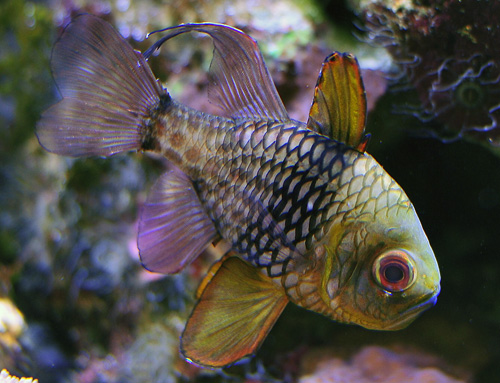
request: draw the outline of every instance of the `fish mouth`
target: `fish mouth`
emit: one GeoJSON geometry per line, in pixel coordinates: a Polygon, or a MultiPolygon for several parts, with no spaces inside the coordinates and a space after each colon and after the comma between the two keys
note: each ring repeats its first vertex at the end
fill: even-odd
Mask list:
{"type": "Polygon", "coordinates": [[[415,304],[414,306],[402,313],[400,315],[397,319],[386,326],[383,330],[398,330],[402,329],[406,327],[419,315],[429,308],[435,305],[440,291],[440,286],[435,291],[431,293],[426,295],[415,304]]]}

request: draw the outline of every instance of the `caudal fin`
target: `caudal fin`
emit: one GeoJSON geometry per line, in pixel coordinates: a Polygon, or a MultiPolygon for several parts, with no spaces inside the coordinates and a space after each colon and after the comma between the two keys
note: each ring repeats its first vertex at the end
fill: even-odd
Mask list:
{"type": "Polygon", "coordinates": [[[144,119],[158,103],[165,92],[155,78],[142,54],[131,47],[108,23],[97,17],[88,14],[78,16],[66,28],[54,47],[52,55],[52,68],[54,77],[63,99],[45,111],[37,125],[36,133],[40,143],[46,150],[57,154],[75,157],[84,156],[107,156],[124,151],[140,149],[143,140],[141,127],[144,119]]]}

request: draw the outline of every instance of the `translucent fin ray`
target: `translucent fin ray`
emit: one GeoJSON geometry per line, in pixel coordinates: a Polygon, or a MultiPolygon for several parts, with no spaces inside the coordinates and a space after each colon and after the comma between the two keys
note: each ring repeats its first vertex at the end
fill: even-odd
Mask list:
{"type": "Polygon", "coordinates": [[[364,140],[364,131],[366,120],[366,96],[357,61],[353,55],[335,52],[324,60],[318,79],[307,125],[311,129],[328,136],[333,139],[364,151],[366,144],[364,140]]]}
{"type": "Polygon", "coordinates": [[[189,319],[181,339],[181,351],[188,360],[200,365],[211,367],[221,367],[235,362],[246,356],[255,353],[273,326],[288,302],[286,295],[282,287],[275,283],[256,268],[236,257],[230,257],[219,267],[215,275],[205,288],[189,319]]]}
{"type": "Polygon", "coordinates": [[[161,176],[154,185],[142,210],[139,223],[138,238],[138,246],[141,260],[145,268],[151,271],[170,274],[178,272],[198,256],[216,237],[217,233],[212,222],[205,212],[201,204],[190,180],[183,172],[176,168],[173,168],[161,176]]]}
{"type": "Polygon", "coordinates": [[[214,43],[214,53],[210,69],[211,81],[209,88],[209,101],[221,107],[227,117],[238,118],[266,118],[285,121],[290,119],[276,89],[256,41],[248,35],[237,29],[225,25],[208,23],[201,23],[197,24],[184,24],[154,32],[169,32],[144,53],[146,59],[166,41],[180,34],[195,31],[210,35],[214,43]]]}
{"type": "Polygon", "coordinates": [[[108,23],[97,17],[85,14],[77,17],[68,25],[54,47],[52,55],[52,71],[63,99],[45,112],[38,124],[36,133],[41,145],[50,152],[74,157],[95,155],[106,156],[129,150],[138,150],[141,146],[141,125],[151,108],[155,107],[164,91],[155,78],[141,53],[134,50],[108,23]]]}

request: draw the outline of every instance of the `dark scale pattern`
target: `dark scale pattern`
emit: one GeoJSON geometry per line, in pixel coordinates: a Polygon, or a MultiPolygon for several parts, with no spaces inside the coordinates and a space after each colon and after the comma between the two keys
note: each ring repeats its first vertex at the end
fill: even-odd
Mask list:
{"type": "Polygon", "coordinates": [[[313,239],[329,221],[329,209],[333,201],[337,187],[336,180],[346,165],[344,159],[345,146],[315,134],[298,134],[304,135],[299,145],[294,147],[288,146],[288,155],[291,160],[283,162],[279,176],[271,186],[272,193],[268,203],[268,207],[273,217],[283,228],[288,239],[303,253],[311,249],[313,239]],[[308,150],[300,150],[305,146],[308,150]]]}
{"type": "Polygon", "coordinates": [[[216,155],[206,168],[217,169],[213,177],[208,177],[198,184],[201,197],[223,237],[232,242],[235,249],[256,266],[267,267],[269,276],[280,276],[285,270],[290,257],[304,257],[312,247],[314,238],[318,239],[332,217],[331,207],[339,184],[339,176],[348,165],[345,161],[346,146],[304,128],[301,123],[287,124],[264,121],[256,123],[249,122],[226,131],[216,155]]]}

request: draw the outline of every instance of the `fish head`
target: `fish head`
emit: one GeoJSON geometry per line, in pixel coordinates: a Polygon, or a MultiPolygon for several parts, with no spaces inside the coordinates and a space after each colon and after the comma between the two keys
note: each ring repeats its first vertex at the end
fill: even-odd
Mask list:
{"type": "Polygon", "coordinates": [[[323,299],[328,301],[331,317],[339,321],[357,324],[369,329],[384,330],[395,330],[404,328],[414,320],[421,312],[435,304],[440,290],[440,274],[438,265],[432,249],[413,206],[402,189],[377,163],[376,166],[377,177],[370,177],[371,181],[352,195],[355,189],[351,188],[343,201],[350,200],[350,208],[338,215],[327,236],[328,243],[325,245],[327,261],[322,280],[323,292],[323,299]],[[364,192],[364,188],[369,188],[369,192],[364,192]],[[363,192],[367,197],[363,198],[363,192]]]}

